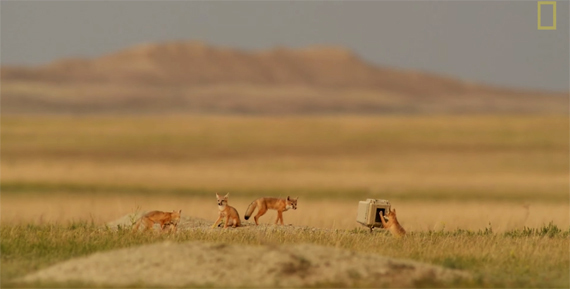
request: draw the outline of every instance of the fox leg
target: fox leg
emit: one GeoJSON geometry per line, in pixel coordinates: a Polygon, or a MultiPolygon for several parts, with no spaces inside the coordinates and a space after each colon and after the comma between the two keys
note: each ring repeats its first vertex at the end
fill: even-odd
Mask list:
{"type": "Polygon", "coordinates": [[[388,228],[388,224],[389,223],[385,222],[384,217],[384,215],[382,211],[380,211],[379,214],[380,218],[383,228],[388,228]]]}
{"type": "Polygon", "coordinates": [[[236,227],[236,219],[232,217],[229,217],[229,219],[226,223],[227,226],[226,227],[232,226],[230,227],[234,228],[236,227]]]}
{"type": "Polygon", "coordinates": [[[258,212],[254,218],[256,225],[258,225],[258,221],[259,217],[263,216],[267,211],[267,208],[263,206],[260,206],[258,212]]]}
{"type": "Polygon", "coordinates": [[[169,223],[165,223],[164,228],[163,226],[162,232],[165,232],[163,231],[168,230],[168,232],[176,232],[177,230],[177,224],[170,222],[169,223]]]}
{"type": "Polygon", "coordinates": [[[135,224],[133,227],[133,231],[138,231],[139,227],[140,227],[142,220],[143,219],[139,219],[135,224]]]}
{"type": "Polygon", "coordinates": [[[154,224],[154,222],[152,220],[148,219],[143,219],[143,224],[145,232],[146,231],[151,230],[154,224]]]}
{"type": "Polygon", "coordinates": [[[212,226],[212,228],[218,227],[217,226],[220,222],[222,220],[222,216],[220,215],[217,220],[216,220],[212,226]]]}
{"type": "Polygon", "coordinates": [[[277,219],[275,223],[276,224],[278,224],[279,220],[282,226],[283,224],[283,217],[282,213],[284,212],[280,211],[277,211],[278,214],[277,219]]]}
{"type": "Polygon", "coordinates": [[[224,229],[225,228],[229,227],[228,226],[229,221],[230,217],[228,213],[225,219],[224,229]]]}

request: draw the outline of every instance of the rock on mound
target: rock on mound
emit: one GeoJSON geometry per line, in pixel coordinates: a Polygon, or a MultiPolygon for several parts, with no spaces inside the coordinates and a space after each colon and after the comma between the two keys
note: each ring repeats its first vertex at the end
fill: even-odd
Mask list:
{"type": "Polygon", "coordinates": [[[87,257],[70,260],[22,278],[21,282],[83,282],[96,285],[126,286],[136,284],[150,286],[204,286],[227,287],[304,287],[313,285],[338,286],[411,287],[418,282],[427,281],[431,284],[444,283],[461,278],[468,278],[467,273],[412,261],[394,259],[375,255],[370,255],[332,248],[313,245],[254,246],[231,244],[194,242],[186,243],[161,243],[94,254],[87,257]]]}

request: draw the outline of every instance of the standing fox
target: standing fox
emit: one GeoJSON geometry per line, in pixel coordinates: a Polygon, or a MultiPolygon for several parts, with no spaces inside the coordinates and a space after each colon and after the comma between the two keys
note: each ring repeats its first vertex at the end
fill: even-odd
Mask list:
{"type": "Polygon", "coordinates": [[[219,212],[219,217],[212,226],[213,229],[219,225],[221,220],[225,217],[225,221],[224,228],[226,228],[230,225],[235,228],[241,226],[240,216],[235,208],[228,205],[228,199],[229,193],[222,198],[216,193],[217,200],[219,212]]]}
{"type": "Polygon", "coordinates": [[[169,229],[172,225],[175,231],[178,223],[180,219],[181,211],[180,209],[177,213],[174,209],[172,212],[154,211],[149,212],[144,215],[137,221],[133,227],[133,230],[138,230],[140,225],[143,224],[145,230],[150,230],[154,224],[159,223],[162,230],[164,230],[168,227],[169,229]]]}
{"type": "Polygon", "coordinates": [[[388,216],[387,214],[388,220],[388,222],[385,222],[383,212],[382,210],[379,214],[380,215],[380,219],[384,228],[389,230],[392,234],[392,235],[400,237],[405,235],[407,233],[404,229],[399,223],[396,216],[396,210],[395,209],[391,210],[390,210],[388,216]]]}
{"type": "Polygon", "coordinates": [[[245,215],[245,219],[248,220],[252,214],[256,207],[259,207],[258,213],[253,217],[257,226],[258,224],[258,219],[267,212],[268,209],[272,209],[277,210],[278,214],[277,219],[275,223],[276,224],[280,221],[281,225],[283,225],[283,218],[282,213],[290,209],[297,210],[297,198],[293,199],[288,196],[286,199],[274,198],[266,197],[257,199],[250,204],[247,209],[245,215]]]}

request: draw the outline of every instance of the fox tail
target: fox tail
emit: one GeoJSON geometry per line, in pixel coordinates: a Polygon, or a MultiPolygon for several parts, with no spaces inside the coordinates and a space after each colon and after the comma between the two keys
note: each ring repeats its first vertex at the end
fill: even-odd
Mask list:
{"type": "Polygon", "coordinates": [[[257,206],[257,201],[253,201],[248,207],[246,211],[245,216],[244,215],[245,220],[248,220],[257,206]]]}

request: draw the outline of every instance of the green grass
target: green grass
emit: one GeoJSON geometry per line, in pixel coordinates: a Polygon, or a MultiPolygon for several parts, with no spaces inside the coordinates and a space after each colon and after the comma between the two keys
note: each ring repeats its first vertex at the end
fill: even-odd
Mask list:
{"type": "MultiPolygon", "coordinates": [[[[265,244],[298,243],[310,243],[384,255],[399,258],[406,258],[439,265],[450,268],[466,270],[474,274],[475,281],[467,283],[445,285],[455,287],[496,287],[511,288],[515,287],[534,288],[542,287],[555,288],[567,288],[569,284],[569,243],[570,229],[561,229],[551,224],[536,228],[527,228],[498,233],[493,232],[491,227],[477,231],[462,230],[413,232],[401,240],[379,231],[371,233],[363,229],[326,231],[308,229],[292,234],[288,231],[269,228],[258,232],[249,230],[215,230],[180,232],[176,234],[134,234],[128,230],[115,231],[99,227],[87,222],[73,222],[66,224],[19,225],[5,225],[0,228],[2,270],[1,274],[3,287],[16,285],[11,280],[62,261],[103,251],[170,240],[178,242],[193,241],[223,242],[254,245],[265,244]]],[[[40,287],[62,286],[81,287],[92,287],[88,284],[33,284],[40,287]]],[[[425,284],[418,284],[418,287],[431,287],[427,279],[425,284]]]]}

